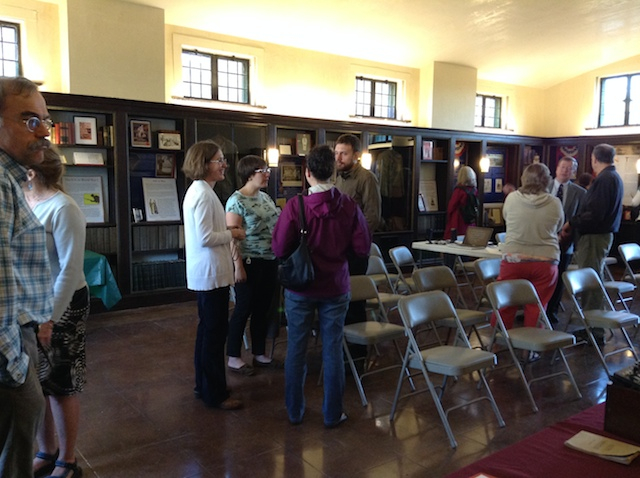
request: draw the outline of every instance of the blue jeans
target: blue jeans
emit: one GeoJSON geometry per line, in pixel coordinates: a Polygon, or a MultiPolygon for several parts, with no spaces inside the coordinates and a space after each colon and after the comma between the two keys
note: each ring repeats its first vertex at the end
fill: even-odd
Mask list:
{"type": "Polygon", "coordinates": [[[285,308],[288,326],[287,354],[285,364],[285,399],[290,422],[297,423],[302,421],[305,409],[304,387],[307,370],[306,355],[308,340],[313,325],[314,313],[317,309],[322,343],[322,353],[324,373],[324,394],[323,407],[324,423],[328,425],[336,424],[343,413],[342,402],[344,392],[345,376],[342,345],[344,321],[350,300],[350,293],[328,298],[309,298],[285,290],[285,308]]]}

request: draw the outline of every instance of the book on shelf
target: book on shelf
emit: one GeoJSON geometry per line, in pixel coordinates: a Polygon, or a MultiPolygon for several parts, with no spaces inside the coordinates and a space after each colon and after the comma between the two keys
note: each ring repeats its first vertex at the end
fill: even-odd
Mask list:
{"type": "Polygon", "coordinates": [[[608,460],[623,464],[629,465],[634,459],[640,455],[640,447],[632,444],[609,438],[582,430],[565,442],[566,446],[575,450],[579,451],[608,460]]]}

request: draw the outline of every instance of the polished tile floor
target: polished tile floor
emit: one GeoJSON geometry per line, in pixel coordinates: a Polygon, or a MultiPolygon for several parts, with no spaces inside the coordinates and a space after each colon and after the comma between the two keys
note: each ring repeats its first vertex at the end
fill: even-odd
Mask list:
{"type": "MultiPolygon", "coordinates": [[[[353,380],[348,376],[344,404],[350,419],[337,429],[324,429],[321,414],[322,388],[317,384],[320,367],[319,349],[309,348],[309,373],[306,386],[307,412],[302,426],[289,425],[283,402],[283,371],[261,370],[252,378],[229,373],[228,382],[235,396],[243,400],[246,408],[233,412],[208,409],[193,394],[192,352],[196,326],[195,302],[91,315],[87,346],[89,382],[81,398],[82,418],[77,457],[87,476],[105,478],[186,477],[372,477],[441,477],[605,399],[606,376],[589,345],[574,346],[568,357],[584,398],[577,400],[566,378],[537,383],[533,389],[540,411],[534,414],[514,369],[494,371],[488,378],[507,427],[499,428],[487,402],[453,411],[449,417],[459,445],[456,450],[451,449],[431,398],[426,393],[402,402],[395,422],[388,421],[398,373],[395,369],[364,380],[370,404],[362,408],[353,380]]],[[[450,389],[467,397],[477,392],[470,382],[463,378],[450,389]]],[[[632,363],[630,357],[616,356],[611,362],[614,370],[632,363]]],[[[532,366],[534,372],[541,372],[553,366],[546,357],[532,366]]],[[[275,356],[284,360],[286,345],[282,342],[275,347],[275,356]]]]}

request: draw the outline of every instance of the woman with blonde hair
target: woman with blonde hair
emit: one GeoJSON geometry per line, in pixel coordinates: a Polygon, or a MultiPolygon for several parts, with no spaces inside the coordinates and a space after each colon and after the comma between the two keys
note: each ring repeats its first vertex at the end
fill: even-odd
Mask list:
{"type": "Polygon", "coordinates": [[[464,217],[463,210],[469,201],[475,201],[477,205],[477,181],[476,174],[472,168],[468,166],[461,166],[458,172],[457,181],[447,208],[447,219],[444,234],[444,239],[450,239],[455,242],[456,237],[451,237],[451,230],[455,229],[458,235],[464,235],[469,225],[475,225],[476,219],[470,220],[464,217]]]}

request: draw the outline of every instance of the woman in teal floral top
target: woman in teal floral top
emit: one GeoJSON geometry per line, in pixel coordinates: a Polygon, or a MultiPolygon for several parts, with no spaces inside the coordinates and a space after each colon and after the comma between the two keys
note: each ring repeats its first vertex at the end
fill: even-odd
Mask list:
{"type": "Polygon", "coordinates": [[[275,367],[282,366],[265,354],[266,337],[269,326],[268,312],[277,286],[277,261],[271,249],[272,233],[278,217],[278,211],[272,199],[260,189],[267,187],[270,171],[263,159],[257,156],[250,155],[240,159],[237,168],[237,173],[244,185],[232,194],[226,204],[226,221],[229,228],[242,227],[246,232],[246,238],[232,245],[235,273],[235,284],[236,304],[229,326],[227,349],[229,370],[245,375],[253,375],[255,367],[275,367]],[[244,362],[241,357],[241,349],[244,330],[250,315],[251,350],[253,355],[253,366],[244,362]]]}

